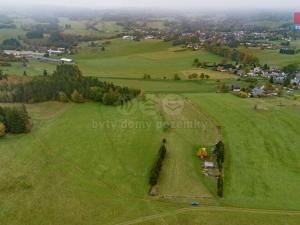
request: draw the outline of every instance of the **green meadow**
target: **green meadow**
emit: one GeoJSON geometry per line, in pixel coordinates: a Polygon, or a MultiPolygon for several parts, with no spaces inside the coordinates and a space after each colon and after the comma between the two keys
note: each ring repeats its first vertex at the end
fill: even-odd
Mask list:
{"type": "MultiPolygon", "coordinates": [[[[297,162],[299,155],[295,150],[299,144],[296,127],[297,123],[290,124],[281,114],[283,109],[292,120],[297,114],[297,106],[291,103],[284,108],[277,106],[276,102],[260,102],[265,110],[257,112],[252,109],[254,103],[228,95],[204,94],[188,94],[185,103],[186,107],[180,116],[162,116],[159,106],[148,112],[139,101],[134,101],[132,113],[126,113],[126,107],[111,107],[92,103],[78,104],[50,102],[28,105],[28,109],[34,125],[32,133],[21,135],[9,135],[0,140],[0,218],[1,224],[28,224],[32,225],[49,224],[96,224],[137,224],[205,224],[220,225],[229,220],[231,225],[242,225],[257,224],[271,225],[283,222],[289,225],[297,225],[300,218],[300,211],[272,210],[273,208],[292,209],[299,209],[298,194],[297,162]],[[194,147],[199,144],[212,145],[218,138],[214,123],[209,116],[217,117],[225,132],[225,138],[227,149],[225,198],[219,200],[203,182],[199,160],[195,157],[194,147]],[[149,197],[148,174],[163,137],[168,139],[168,155],[159,183],[161,192],[158,197],[149,197]],[[172,129],[167,132],[155,124],[160,121],[182,121],[195,119],[207,125],[203,129],[172,129]],[[196,208],[189,206],[192,199],[198,200],[203,204],[196,208]],[[273,133],[273,139],[261,144],[268,133],[273,133]],[[141,121],[151,126],[132,125],[141,121]],[[252,119],[248,120],[251,116],[257,119],[259,124],[255,125],[252,119]],[[290,141],[283,140],[287,135],[290,141]],[[232,116],[224,114],[231,111],[232,116]],[[273,128],[278,125],[279,131],[273,128]],[[278,147],[284,148],[279,152],[278,147]]],[[[158,94],[159,99],[164,98],[158,94]]]]}
{"type": "Polygon", "coordinates": [[[299,210],[300,202],[300,195],[299,191],[300,178],[298,173],[299,167],[300,154],[298,150],[300,145],[299,136],[299,130],[300,122],[299,118],[300,104],[299,100],[275,99],[241,99],[231,95],[223,94],[192,94],[188,96],[198,105],[199,109],[206,112],[222,126],[224,134],[224,141],[226,144],[225,195],[224,201],[228,204],[242,207],[265,208],[275,208],[299,210]]]}
{"type": "Polygon", "coordinates": [[[144,129],[121,129],[119,124],[115,130],[108,125],[101,127],[100,122],[116,122],[141,120],[151,122],[156,120],[154,116],[146,116],[141,113],[136,113],[130,116],[122,116],[116,108],[103,106],[91,103],[81,105],[63,104],[51,102],[27,106],[35,125],[34,129],[30,134],[17,136],[10,135],[0,140],[1,163],[0,188],[0,200],[1,204],[0,217],[1,224],[95,224],[95,220],[102,224],[109,224],[141,215],[162,210],[166,206],[170,209],[167,203],[153,203],[147,198],[148,186],[147,182],[148,172],[161,142],[161,131],[154,128],[144,129]]]}
{"type": "MultiPolygon", "coordinates": [[[[216,79],[233,78],[232,74],[226,73],[221,73],[208,70],[194,69],[192,65],[195,58],[197,58],[201,61],[218,62],[222,60],[221,57],[210,54],[204,50],[194,51],[179,47],[174,47],[168,42],[164,42],[160,40],[150,40],[138,42],[118,39],[113,39],[110,44],[105,47],[105,51],[102,50],[102,47],[91,47],[86,43],[79,46],[77,55],[65,55],[64,57],[73,58],[85,75],[111,78],[115,77],[120,78],[143,78],[144,74],[149,74],[152,79],[173,79],[175,74],[179,74],[182,79],[187,79],[188,74],[195,73],[199,74],[203,73],[208,74],[211,78],[216,79]]],[[[44,69],[50,72],[53,71],[56,65],[52,63],[43,63],[35,60],[31,60],[27,63],[27,67],[23,67],[23,63],[13,63],[11,67],[1,67],[9,74],[21,74],[25,71],[32,76],[41,75],[44,69]]],[[[96,42],[96,44],[103,43],[103,42],[96,42]]]]}
{"type": "MultiPolygon", "coordinates": [[[[178,93],[176,94],[185,93],[202,93],[213,92],[217,91],[217,85],[220,84],[215,81],[217,80],[199,80],[191,81],[183,80],[179,81],[171,80],[147,80],[139,79],[105,78],[101,78],[99,79],[107,82],[111,82],[121,86],[127,86],[133,88],[138,88],[143,90],[149,93],[178,93]]],[[[235,82],[229,79],[223,82],[235,82]]]]}
{"type": "Polygon", "coordinates": [[[35,60],[28,60],[30,61],[26,63],[26,67],[22,62],[15,62],[11,63],[11,66],[5,67],[0,67],[1,70],[5,73],[11,75],[23,75],[25,71],[27,75],[30,76],[36,76],[43,75],[44,70],[46,70],[49,74],[53,72],[55,69],[57,65],[58,64],[52,63],[48,63],[42,62],[35,60]]]}
{"type": "Polygon", "coordinates": [[[290,55],[285,54],[281,54],[279,53],[279,49],[275,50],[265,49],[263,50],[259,48],[241,48],[241,50],[255,55],[259,58],[261,64],[266,64],[280,67],[278,68],[285,66],[289,64],[297,63],[297,65],[300,61],[300,54],[290,55]]]}
{"type": "Polygon", "coordinates": [[[106,47],[104,52],[101,47],[89,47],[86,45],[81,46],[78,50],[78,54],[71,56],[78,64],[84,73],[84,74],[96,76],[107,77],[142,78],[144,74],[150,74],[152,78],[161,79],[164,77],[173,78],[175,73],[183,74],[183,71],[192,69],[193,60],[198,57],[200,61],[221,61],[222,58],[211,54],[203,50],[193,51],[180,47],[174,47],[168,42],[164,42],[160,40],[150,40],[137,42],[117,39],[111,40],[111,44],[106,47]]]}
{"type": "Polygon", "coordinates": [[[86,36],[95,36],[99,38],[103,38],[115,36],[123,31],[122,27],[116,24],[116,22],[112,21],[90,20],[76,20],[62,17],[60,18],[59,19],[59,24],[63,29],[67,25],[71,25],[71,29],[64,29],[63,33],[68,34],[70,34],[86,36]],[[93,25],[93,29],[91,28],[91,24],[93,25]]]}
{"type": "MultiPolygon", "coordinates": [[[[63,56],[73,58],[85,75],[95,76],[104,81],[123,86],[141,89],[146,92],[146,101],[136,100],[122,106],[106,106],[90,102],[82,104],[47,102],[27,105],[33,126],[31,133],[19,135],[8,135],[0,139],[0,225],[59,225],[88,225],[101,224],[105,225],[160,224],[180,225],[184,224],[215,225],[245,225],[298,225],[300,220],[299,164],[300,160],[300,122],[299,117],[300,101],[292,98],[241,99],[230,94],[217,94],[217,86],[221,83],[231,84],[239,83],[232,74],[193,68],[193,60],[197,57],[200,61],[219,62],[223,59],[204,50],[193,51],[158,40],[145,40],[138,42],[112,38],[109,44],[104,41],[95,41],[96,47],[91,47],[89,43],[80,43],[77,54],[63,56]],[[210,148],[221,139],[226,144],[224,198],[217,197],[215,179],[202,176],[201,161],[195,156],[199,146],[210,148]],[[158,196],[150,197],[148,181],[150,171],[164,137],[167,141],[167,153],[158,183],[158,196]],[[170,95],[180,98],[184,106],[180,114],[172,115],[164,110],[163,100],[170,95]],[[197,120],[202,126],[190,128],[171,127],[167,129],[159,124],[176,122],[183,123],[197,120]],[[191,73],[208,74],[211,79],[195,80],[186,80],[191,73]],[[199,207],[189,206],[194,199],[201,203],[199,207]],[[151,75],[150,81],[143,79],[145,73],[151,75]],[[174,74],[179,74],[181,80],[174,80],[174,74]]],[[[110,21],[93,21],[97,30],[85,30],[90,20],[74,20],[59,17],[60,26],[72,25],[65,33],[109,37],[121,31],[121,27],[110,21]]],[[[57,65],[31,60],[24,66],[22,62],[12,63],[12,67],[0,67],[5,73],[21,75],[25,70],[28,76],[42,75],[45,68],[50,74],[57,65]]],[[[280,55],[277,50],[262,50],[254,48],[242,49],[258,56],[261,62],[281,66],[300,61],[299,55],[280,55]]],[[[0,30],[0,39],[19,35],[19,28],[8,32],[0,30]]],[[[160,28],[165,25],[160,20],[147,22],[146,26],[160,28]]],[[[18,25],[23,23],[19,18],[18,25]]]]}
{"type": "Polygon", "coordinates": [[[1,44],[3,40],[10,38],[18,38],[18,36],[23,35],[24,35],[25,31],[24,33],[21,29],[15,28],[17,29],[12,29],[13,28],[9,29],[0,29],[0,42],[1,44]]]}

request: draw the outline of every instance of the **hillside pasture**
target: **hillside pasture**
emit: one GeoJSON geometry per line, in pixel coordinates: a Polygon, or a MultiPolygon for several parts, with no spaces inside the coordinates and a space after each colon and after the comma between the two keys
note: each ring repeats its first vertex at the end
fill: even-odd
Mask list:
{"type": "Polygon", "coordinates": [[[106,46],[104,51],[102,51],[102,47],[89,47],[86,45],[81,46],[78,50],[78,54],[71,56],[78,64],[85,74],[89,75],[105,77],[115,77],[138,78],[142,78],[144,74],[150,74],[152,78],[158,78],[160,79],[164,77],[172,78],[176,72],[177,73],[181,74],[183,70],[192,69],[193,60],[198,57],[200,61],[208,61],[219,62],[222,58],[211,54],[203,50],[193,51],[177,47],[173,47],[170,43],[159,40],[150,40],[137,42],[133,41],[114,39],[111,44],[106,46]]]}
{"type": "Polygon", "coordinates": [[[26,64],[26,66],[24,66],[22,62],[15,62],[11,63],[11,66],[0,67],[0,70],[9,75],[23,75],[25,71],[28,76],[34,76],[43,75],[44,70],[45,70],[50,74],[54,71],[57,65],[58,64],[53,63],[49,63],[43,62],[36,60],[29,60],[26,64]]]}
{"type": "Polygon", "coordinates": [[[300,60],[300,54],[290,55],[285,54],[281,54],[279,53],[279,49],[275,50],[271,50],[267,49],[262,50],[259,48],[240,48],[242,51],[256,55],[259,59],[261,64],[266,64],[276,66],[280,68],[289,64],[295,63],[299,64],[300,60]]]}
{"type": "MultiPolygon", "coordinates": [[[[190,81],[184,80],[152,80],[134,79],[112,78],[99,78],[100,80],[114,83],[121,86],[126,86],[128,87],[141,89],[149,93],[174,93],[178,94],[183,93],[205,93],[216,92],[218,84],[215,80],[194,80],[190,81]]],[[[229,83],[235,82],[229,79],[225,81],[229,83]]]]}
{"type": "Polygon", "coordinates": [[[120,26],[116,24],[117,23],[113,21],[91,20],[76,20],[68,18],[61,17],[60,19],[59,17],[59,24],[64,30],[63,32],[66,34],[80,35],[83,36],[92,36],[100,38],[105,38],[114,36],[122,32],[123,28],[120,26]],[[71,29],[65,29],[66,24],[67,25],[71,25],[71,29]],[[90,26],[91,23],[94,26],[90,26]]]}
{"type": "MultiPolygon", "coordinates": [[[[1,207],[0,220],[3,225],[15,224],[15,225],[63,224],[70,225],[79,224],[94,225],[96,220],[101,224],[113,225],[150,224],[178,224],[186,223],[203,225],[208,224],[219,225],[230,219],[230,225],[248,225],[249,219],[254,224],[274,225],[274,221],[283,221],[290,225],[298,225],[300,214],[296,212],[253,209],[245,209],[222,206],[212,206],[202,205],[196,208],[190,207],[188,202],[182,201],[149,197],[148,173],[154,160],[164,134],[162,129],[154,126],[147,127],[113,126],[114,122],[134,121],[145,122],[152,124],[162,119],[154,109],[154,114],[146,114],[139,110],[124,115],[122,108],[104,106],[93,103],[77,104],[50,102],[27,105],[31,117],[34,123],[34,127],[30,134],[16,135],[9,135],[4,138],[0,139],[0,199],[1,207]]],[[[214,140],[213,128],[199,136],[188,131],[187,135],[175,132],[172,145],[170,145],[170,153],[174,153],[176,144],[183,148],[176,152],[185,157],[194,157],[190,150],[194,142],[200,143],[214,140]],[[191,141],[182,141],[181,134],[185,139],[191,139],[193,143],[185,145],[191,141]]],[[[192,168],[193,158],[191,163],[182,162],[176,165],[185,165],[183,171],[179,171],[183,177],[194,180],[193,191],[205,190],[200,178],[192,168]]],[[[202,115],[189,110],[183,115],[191,119],[202,115]]],[[[181,190],[186,183],[183,179],[180,184],[181,190]]],[[[219,204],[214,201],[208,204],[219,204]]],[[[171,194],[175,190],[170,187],[171,194]]],[[[133,102],[134,106],[141,103],[133,102]]],[[[207,120],[206,116],[199,117],[207,120]]]]}

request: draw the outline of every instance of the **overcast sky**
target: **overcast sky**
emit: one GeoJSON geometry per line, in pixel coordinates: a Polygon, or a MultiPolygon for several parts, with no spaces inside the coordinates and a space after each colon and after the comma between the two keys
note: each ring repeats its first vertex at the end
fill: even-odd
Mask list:
{"type": "Polygon", "coordinates": [[[297,11],[300,11],[300,0],[0,0],[0,5],[20,5],[20,4],[29,6],[34,4],[37,5],[55,5],[72,6],[90,8],[94,9],[97,8],[142,8],[146,7],[166,9],[193,9],[197,10],[206,9],[226,9],[224,10],[241,8],[246,9],[274,9],[272,8],[281,9],[289,9],[297,11]]]}

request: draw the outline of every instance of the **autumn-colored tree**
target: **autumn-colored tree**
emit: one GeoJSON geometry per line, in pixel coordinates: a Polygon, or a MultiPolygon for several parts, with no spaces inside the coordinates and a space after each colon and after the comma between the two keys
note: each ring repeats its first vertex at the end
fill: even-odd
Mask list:
{"type": "Polygon", "coordinates": [[[206,158],[208,155],[207,150],[206,152],[206,148],[200,148],[197,153],[197,156],[201,158],[202,159],[206,158]]]}
{"type": "Polygon", "coordinates": [[[138,98],[141,100],[145,101],[146,100],[146,96],[144,91],[142,89],[138,95],[138,98]]]}
{"type": "Polygon", "coordinates": [[[84,100],[82,95],[76,90],[75,89],[71,95],[71,100],[76,103],[83,103],[84,100]]]}
{"type": "Polygon", "coordinates": [[[58,93],[58,101],[63,102],[68,102],[68,98],[65,92],[61,91],[58,93]]]}
{"type": "Polygon", "coordinates": [[[1,137],[5,136],[6,132],[6,128],[4,124],[1,122],[0,123],[0,137],[1,137]]]}

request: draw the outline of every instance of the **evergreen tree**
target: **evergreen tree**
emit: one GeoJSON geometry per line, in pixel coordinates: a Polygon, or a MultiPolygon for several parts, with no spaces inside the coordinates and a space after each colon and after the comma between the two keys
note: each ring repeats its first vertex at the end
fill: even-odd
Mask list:
{"type": "Polygon", "coordinates": [[[217,193],[219,197],[223,197],[223,178],[221,174],[217,179],[217,193]]]}
{"type": "Polygon", "coordinates": [[[68,97],[65,92],[61,91],[58,93],[58,101],[63,102],[68,102],[68,97]]]}
{"type": "Polygon", "coordinates": [[[9,133],[14,133],[16,134],[28,132],[29,128],[29,118],[28,114],[24,105],[20,107],[17,107],[5,108],[5,117],[4,115],[5,124],[6,128],[9,133]]]}
{"type": "Polygon", "coordinates": [[[219,170],[221,171],[223,167],[224,159],[224,145],[222,141],[219,141],[216,146],[216,151],[217,155],[216,153],[217,159],[216,159],[218,166],[219,170]]]}

